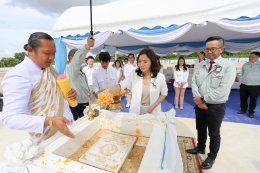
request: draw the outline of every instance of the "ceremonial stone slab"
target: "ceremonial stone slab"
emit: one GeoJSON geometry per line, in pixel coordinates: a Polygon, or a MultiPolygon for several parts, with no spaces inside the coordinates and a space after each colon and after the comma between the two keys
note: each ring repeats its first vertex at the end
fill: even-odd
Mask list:
{"type": "Polygon", "coordinates": [[[79,160],[81,162],[104,170],[117,173],[120,169],[129,153],[131,150],[136,140],[136,137],[132,136],[125,135],[108,131],[105,132],[95,144],[90,147],[81,157],[79,160]]]}

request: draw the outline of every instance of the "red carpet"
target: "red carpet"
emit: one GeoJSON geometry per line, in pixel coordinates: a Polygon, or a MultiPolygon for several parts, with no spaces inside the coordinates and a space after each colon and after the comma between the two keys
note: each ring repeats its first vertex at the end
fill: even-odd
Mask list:
{"type": "Polygon", "coordinates": [[[177,136],[179,137],[177,139],[179,147],[181,153],[183,164],[183,169],[184,169],[183,173],[203,173],[203,171],[200,166],[201,164],[201,157],[198,155],[194,155],[186,153],[186,149],[194,148],[195,146],[195,142],[194,138],[190,137],[177,136]]]}

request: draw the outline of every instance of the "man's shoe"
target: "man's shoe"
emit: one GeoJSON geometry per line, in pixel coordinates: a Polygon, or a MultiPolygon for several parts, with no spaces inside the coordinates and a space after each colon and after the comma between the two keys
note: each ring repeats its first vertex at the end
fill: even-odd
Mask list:
{"type": "Polygon", "coordinates": [[[200,153],[201,154],[205,154],[205,150],[206,149],[202,150],[197,147],[196,147],[192,149],[187,149],[186,152],[190,154],[195,154],[200,153]]]}
{"type": "Polygon", "coordinates": [[[216,160],[210,159],[212,158],[207,157],[205,161],[203,161],[201,165],[202,169],[210,169],[213,165],[215,161],[216,160]]]}
{"type": "Polygon", "coordinates": [[[247,112],[245,111],[241,110],[236,113],[238,114],[245,114],[247,112]]]}
{"type": "Polygon", "coordinates": [[[250,113],[247,115],[251,118],[254,118],[254,113],[250,113]]]}

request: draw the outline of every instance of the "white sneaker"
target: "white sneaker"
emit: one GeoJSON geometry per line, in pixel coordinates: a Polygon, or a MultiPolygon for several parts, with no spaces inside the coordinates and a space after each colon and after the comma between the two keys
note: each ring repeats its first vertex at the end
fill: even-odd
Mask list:
{"type": "Polygon", "coordinates": [[[127,108],[131,106],[130,105],[128,102],[126,105],[127,108]]]}

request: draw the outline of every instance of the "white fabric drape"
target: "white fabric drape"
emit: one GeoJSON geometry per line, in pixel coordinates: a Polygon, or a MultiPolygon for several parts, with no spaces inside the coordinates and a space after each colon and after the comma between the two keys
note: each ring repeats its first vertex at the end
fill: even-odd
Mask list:
{"type": "Polygon", "coordinates": [[[158,34],[153,34],[155,35],[149,34],[140,34],[128,31],[124,31],[124,33],[138,40],[143,41],[149,44],[158,44],[167,43],[172,41],[180,37],[185,34],[185,33],[191,29],[192,25],[193,24],[188,23],[177,29],[170,32],[158,34]]]}
{"type": "MultiPolygon", "coordinates": [[[[96,54],[97,51],[98,53],[104,48],[104,44],[107,40],[112,34],[112,32],[108,31],[107,32],[103,32],[98,34],[94,36],[95,38],[95,44],[93,48],[92,47],[90,53],[96,54]]],[[[82,48],[83,45],[86,44],[86,39],[80,40],[71,40],[64,38],[63,37],[62,42],[66,44],[69,49],[77,48],[78,49],[82,48]]]]}
{"type": "MultiPolygon", "coordinates": [[[[260,31],[260,19],[254,20],[243,21],[239,21],[227,20],[223,19],[215,23],[217,25],[223,28],[234,31],[238,32],[247,33],[259,33],[260,31]]],[[[260,2],[259,3],[260,5],[260,2]]]]}

